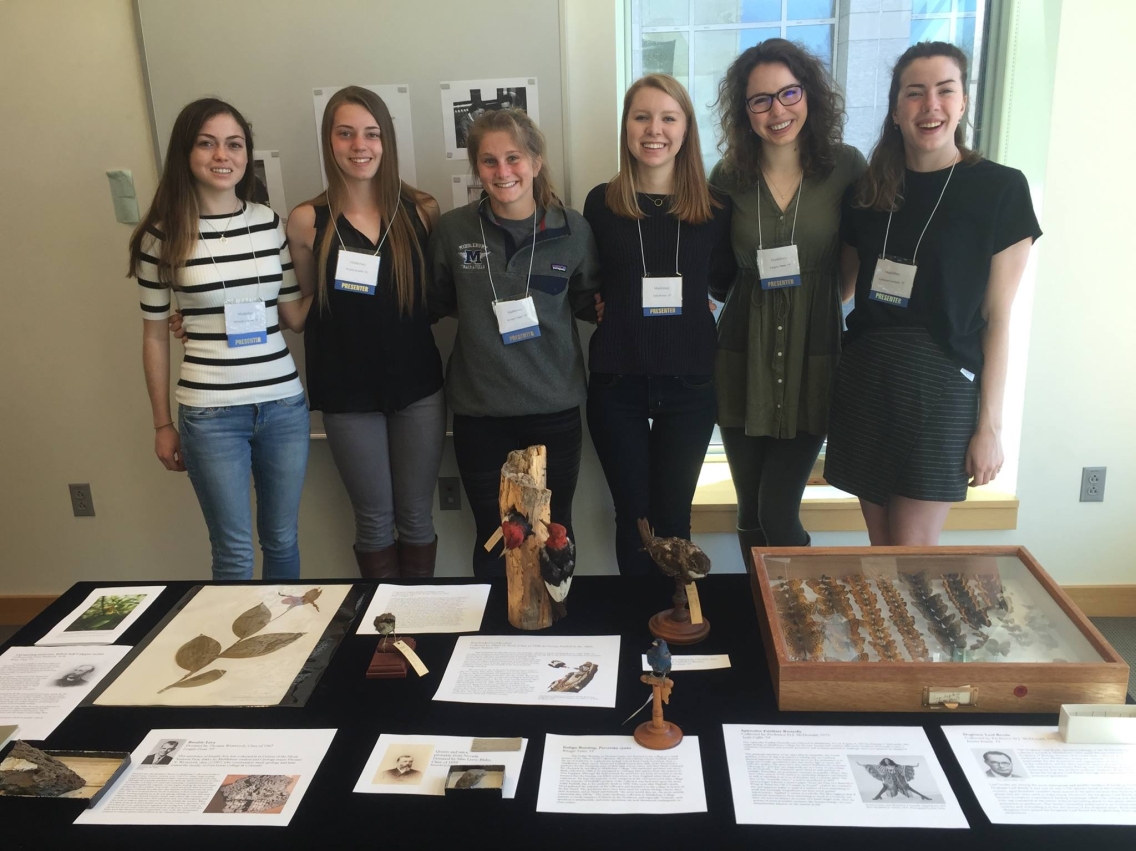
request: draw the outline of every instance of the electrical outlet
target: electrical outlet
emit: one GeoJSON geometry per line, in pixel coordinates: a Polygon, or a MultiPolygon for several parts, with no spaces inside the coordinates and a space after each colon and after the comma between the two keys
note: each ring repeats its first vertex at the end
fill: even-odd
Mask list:
{"type": "Polygon", "coordinates": [[[83,516],[95,516],[95,512],[92,499],[90,487],[89,483],[83,483],[79,484],[68,484],[74,516],[78,517],[83,516]]]}
{"type": "Polygon", "coordinates": [[[439,501],[440,510],[461,510],[460,477],[440,477],[438,481],[439,501]]]}
{"type": "Polygon", "coordinates": [[[1080,496],[1080,502],[1103,502],[1105,485],[1106,467],[1084,467],[1082,473],[1080,496]]]}

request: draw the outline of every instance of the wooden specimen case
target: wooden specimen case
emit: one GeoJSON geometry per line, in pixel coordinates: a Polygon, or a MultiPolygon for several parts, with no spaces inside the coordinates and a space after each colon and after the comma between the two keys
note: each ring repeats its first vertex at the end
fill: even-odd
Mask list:
{"type": "Polygon", "coordinates": [[[783,710],[1013,712],[1057,712],[1062,703],[1124,703],[1130,668],[1023,546],[952,547],[754,548],[750,580],[779,708],[783,710]]]}

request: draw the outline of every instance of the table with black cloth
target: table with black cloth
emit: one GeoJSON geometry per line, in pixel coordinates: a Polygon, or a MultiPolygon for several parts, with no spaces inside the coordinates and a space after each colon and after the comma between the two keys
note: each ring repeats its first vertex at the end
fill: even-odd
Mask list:
{"type": "MultiPolygon", "coordinates": [[[[577,576],[567,602],[569,615],[542,635],[621,635],[617,704],[614,709],[467,704],[432,700],[457,638],[455,634],[415,636],[429,675],[401,680],[367,680],[364,676],[378,637],[347,634],[304,708],[227,708],[79,707],[50,736],[45,748],[132,751],[150,730],[161,728],[335,728],[338,732],[288,828],[72,825],[85,803],[74,800],[0,798],[0,848],[272,848],[331,849],[373,847],[412,849],[694,848],[701,850],[766,847],[780,849],[844,848],[981,849],[1136,849],[1136,827],[992,825],[981,810],[939,727],[945,724],[1057,725],[1056,715],[827,713],[779,712],[776,704],[746,575],[715,575],[699,582],[702,606],[713,627],[705,642],[673,652],[729,653],[730,669],[678,673],[666,717],[699,740],[708,809],[706,813],[666,815],[583,815],[535,812],[545,735],[629,735],[646,713],[625,726],[622,721],[647,698],[639,657],[649,646],[648,618],[669,605],[666,586],[655,578],[577,576]],[[721,724],[923,726],[972,828],[965,830],[736,825],[722,731],[721,724]],[[356,794],[352,790],[380,733],[529,738],[516,798],[510,800],[465,800],[435,796],[356,794]]],[[[103,583],[79,582],[3,646],[31,645],[103,583]]],[[[126,633],[121,644],[138,644],[195,583],[175,581],[126,633]]],[[[524,634],[508,625],[504,580],[493,583],[480,634],[524,634]]],[[[442,580],[437,584],[460,584],[474,580],[442,580]]]]}

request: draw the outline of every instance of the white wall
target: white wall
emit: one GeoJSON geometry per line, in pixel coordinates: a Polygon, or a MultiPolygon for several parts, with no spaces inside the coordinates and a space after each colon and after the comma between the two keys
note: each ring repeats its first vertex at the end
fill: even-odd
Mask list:
{"type": "MultiPolygon", "coordinates": [[[[0,3],[0,77],[8,82],[0,106],[1,232],[5,233],[3,279],[8,319],[0,344],[6,410],[0,420],[0,594],[56,593],[81,579],[201,578],[209,575],[209,550],[203,522],[187,480],[163,471],[151,452],[152,435],[139,358],[139,323],[134,285],[123,278],[128,227],[114,223],[104,170],[133,168],[140,198],[148,201],[156,180],[130,0],[9,0],[0,3]],[[98,517],[72,518],[65,485],[91,481],[98,517]]],[[[1057,107],[1052,122],[1010,122],[1024,144],[1050,134],[1045,200],[1027,370],[1019,479],[1020,529],[1004,533],[945,533],[943,543],[1026,543],[1061,582],[1072,583],[1136,583],[1132,435],[1136,421],[1130,372],[1136,350],[1126,302],[1128,270],[1118,251],[1130,238],[1128,203],[1136,194],[1132,169],[1108,165],[1101,152],[1126,153],[1136,119],[1117,97],[1127,73],[1125,33],[1136,32],[1136,5],[1085,0],[1063,4],[1056,76],[1057,107]],[[1104,504],[1077,503],[1080,467],[1107,464],[1110,475],[1104,504]]],[[[615,65],[618,0],[565,0],[570,194],[578,206],[589,188],[613,174],[620,93],[615,65]]],[[[351,575],[351,511],[324,443],[316,442],[312,452],[301,517],[301,547],[307,576],[351,575]]],[[[610,497],[588,442],[574,506],[584,573],[614,572],[610,497]]],[[[435,513],[441,541],[440,575],[466,573],[473,525],[465,511],[435,513]]],[[[720,571],[739,569],[736,544],[730,535],[699,536],[720,571]]],[[[866,544],[863,534],[814,535],[816,544],[866,544]]],[[[441,474],[457,475],[449,447],[441,474]]]]}

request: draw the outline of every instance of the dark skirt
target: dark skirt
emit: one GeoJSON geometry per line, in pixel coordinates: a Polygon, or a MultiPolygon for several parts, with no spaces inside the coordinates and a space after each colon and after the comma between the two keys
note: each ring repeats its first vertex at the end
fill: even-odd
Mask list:
{"type": "Polygon", "coordinates": [[[892,494],[926,501],[959,502],[966,500],[968,478],[965,471],[965,455],[977,423],[979,396],[978,380],[969,380],[923,328],[899,327],[868,330],[854,339],[842,354],[835,379],[824,474],[827,483],[872,503],[885,506],[892,494]]]}

